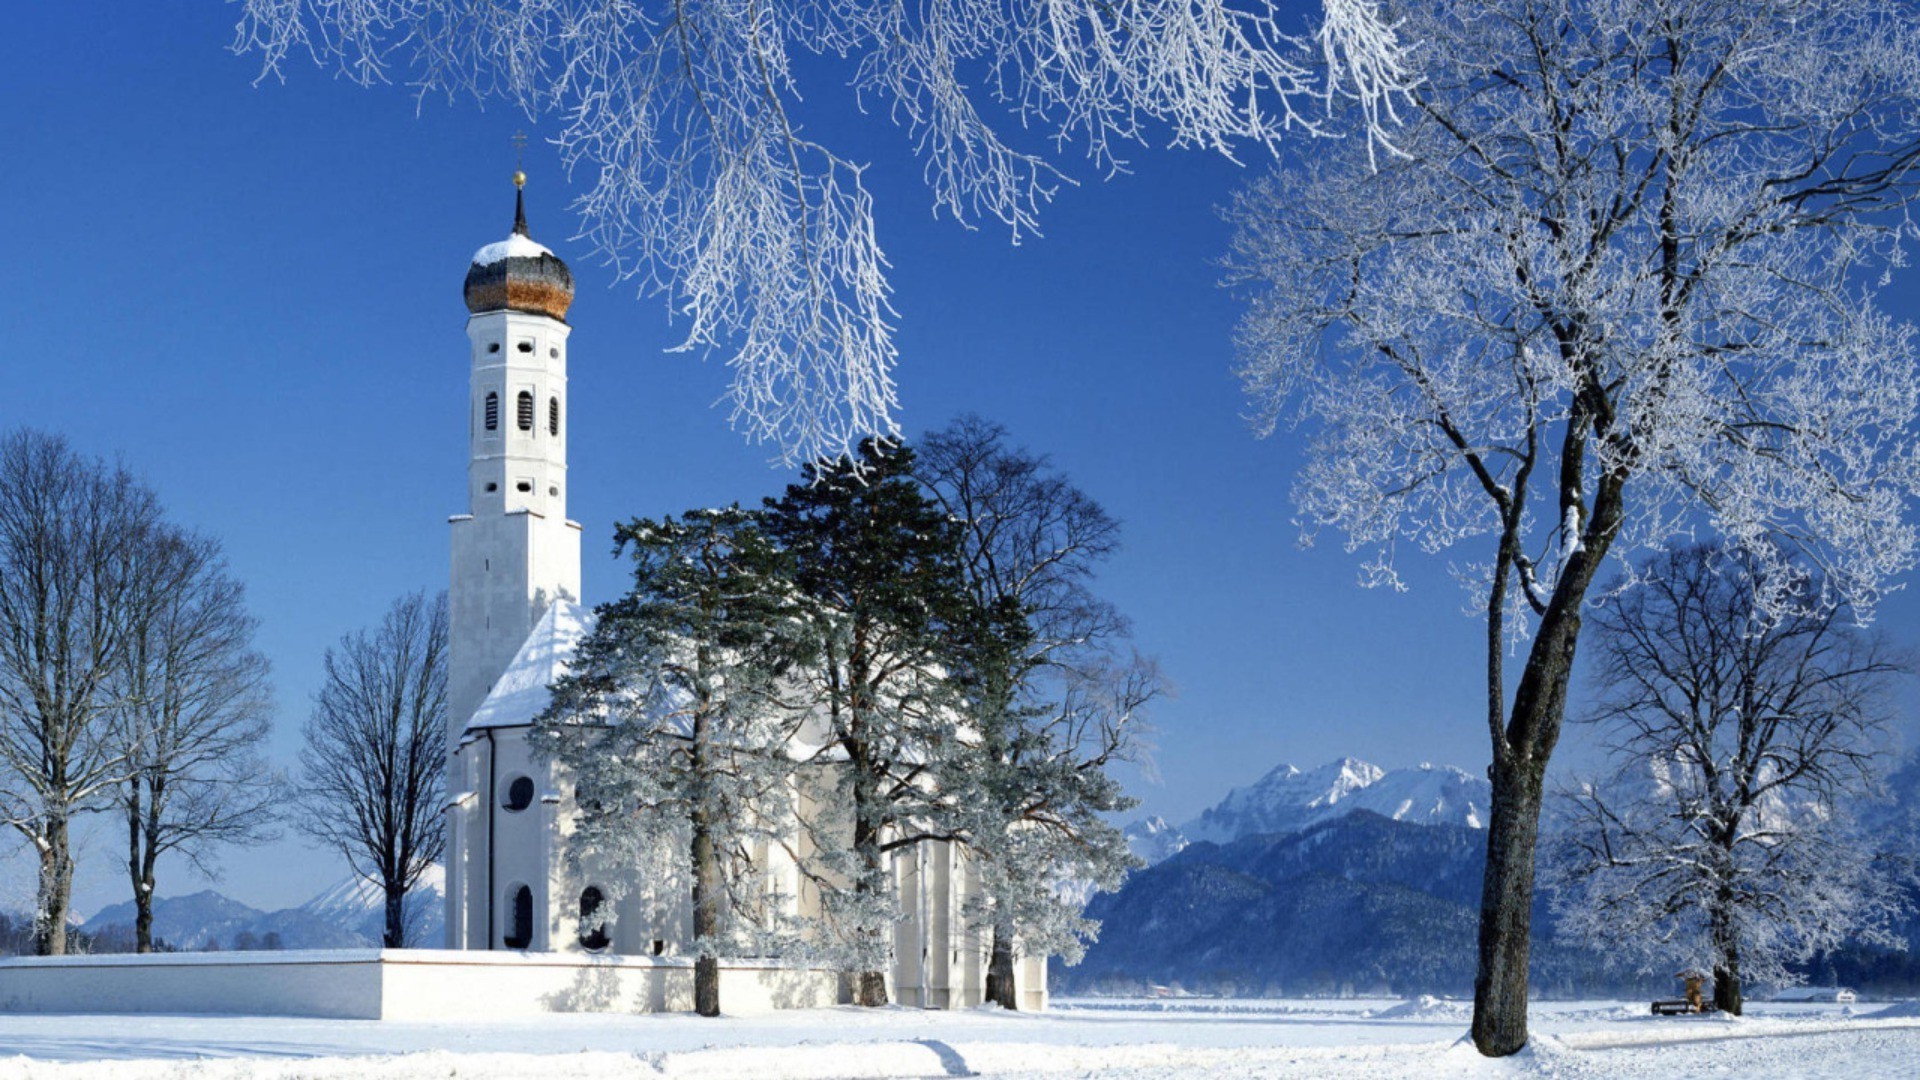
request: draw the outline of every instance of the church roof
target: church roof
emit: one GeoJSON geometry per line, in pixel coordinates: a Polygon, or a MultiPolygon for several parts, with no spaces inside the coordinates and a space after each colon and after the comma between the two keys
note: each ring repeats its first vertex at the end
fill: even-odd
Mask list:
{"type": "Polygon", "coordinates": [[[567,673],[577,645],[593,627],[593,612],[574,601],[563,598],[551,604],[466,725],[466,731],[529,725],[551,702],[550,685],[567,673]]]}
{"type": "Polygon", "coordinates": [[[480,248],[470,264],[464,285],[464,294],[469,311],[474,314],[498,310],[510,310],[543,315],[563,322],[574,295],[574,284],[568,266],[543,245],[531,239],[525,217],[523,184],[525,174],[515,173],[516,209],[513,230],[506,239],[480,248]]]}

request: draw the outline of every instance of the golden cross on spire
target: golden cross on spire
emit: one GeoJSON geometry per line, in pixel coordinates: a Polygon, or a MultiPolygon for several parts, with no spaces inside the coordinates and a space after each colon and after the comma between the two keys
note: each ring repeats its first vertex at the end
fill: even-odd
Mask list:
{"type": "Polygon", "coordinates": [[[523,169],[524,153],[527,137],[523,131],[518,131],[511,137],[516,149],[516,169],[513,176],[513,180],[516,188],[523,188],[526,180],[525,174],[523,169]]]}

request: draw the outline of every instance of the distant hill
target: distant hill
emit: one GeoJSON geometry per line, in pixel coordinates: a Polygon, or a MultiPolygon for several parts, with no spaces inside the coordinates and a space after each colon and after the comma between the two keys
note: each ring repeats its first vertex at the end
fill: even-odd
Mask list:
{"type": "MultiPolygon", "coordinates": [[[[1087,913],[1102,922],[1101,936],[1078,967],[1055,966],[1050,973],[1058,992],[1138,992],[1152,986],[1171,984],[1192,992],[1246,995],[1471,993],[1475,964],[1478,900],[1484,865],[1484,834],[1463,825],[1414,825],[1361,808],[1287,834],[1246,836],[1225,844],[1194,842],[1163,862],[1133,875],[1119,892],[1094,897],[1087,913]]],[[[1603,980],[1590,978],[1591,960],[1548,942],[1536,946],[1536,970],[1542,988],[1570,993],[1597,987],[1603,980]]],[[[1546,929],[1546,912],[1536,910],[1536,926],[1546,929]]]]}
{"type": "MultiPolygon", "coordinates": [[[[322,949],[378,947],[384,930],[384,904],[377,888],[355,877],[339,883],[299,906],[266,913],[211,890],[154,901],[154,935],[171,947],[184,951],[247,949],[322,949]]],[[[443,876],[439,867],[433,867],[410,899],[410,927],[414,940],[424,947],[438,947],[443,939],[443,876]]],[[[129,901],[103,908],[80,927],[95,940],[97,951],[120,951],[132,948],[133,903],[129,901]]]]}

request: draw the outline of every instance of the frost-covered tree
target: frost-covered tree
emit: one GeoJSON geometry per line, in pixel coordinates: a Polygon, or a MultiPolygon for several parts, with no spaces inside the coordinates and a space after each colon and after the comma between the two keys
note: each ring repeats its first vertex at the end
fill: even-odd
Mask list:
{"type": "Polygon", "coordinates": [[[769,901],[755,853],[780,844],[779,808],[786,806],[792,767],[788,749],[804,713],[781,695],[793,666],[804,660],[809,628],[792,589],[788,558],[761,532],[757,514],[734,507],[629,523],[617,529],[617,547],[633,559],[633,585],[627,595],[602,607],[532,735],[535,748],[560,764],[577,783],[579,810],[569,858],[632,871],[651,869],[636,862],[664,848],[677,854],[666,862],[691,885],[695,965],[695,1009],[703,1016],[720,1015],[718,956],[738,941],[741,922],[769,931],[769,901]]]}
{"type": "Polygon", "coordinates": [[[1123,835],[1103,815],[1133,806],[1107,768],[1133,755],[1144,708],[1162,689],[1154,666],[1127,653],[1127,620],[1091,591],[1091,575],[1118,546],[1118,523],[1042,456],[1011,444],[1003,427],[969,415],[922,437],[913,472],[959,531],[959,565],[971,608],[961,658],[952,674],[970,735],[967,768],[956,775],[970,853],[978,864],[984,889],[979,912],[991,941],[986,997],[1013,1009],[1015,942],[1031,953],[1077,960],[1098,926],[1079,915],[1089,889],[1116,889],[1132,861],[1123,835]]]}
{"type": "Polygon", "coordinates": [[[149,596],[140,585],[155,561],[164,526],[156,497],[124,468],[80,456],[60,437],[20,429],[0,439],[0,818],[32,847],[38,863],[33,949],[44,956],[66,953],[74,861],[71,828],[78,814],[103,808],[128,771],[124,747],[114,736],[112,713],[121,702],[121,676],[138,604],[149,596]]]}
{"type": "Polygon", "coordinates": [[[364,629],[345,636],[324,655],[322,683],[305,726],[295,823],[305,834],[342,855],[357,876],[381,890],[385,908],[384,946],[396,949],[410,944],[407,896],[444,850],[445,723],[448,628],[446,597],[414,593],[396,599],[373,634],[364,629]]]}
{"type": "Polygon", "coordinates": [[[1082,914],[1092,893],[1119,890],[1128,872],[1142,864],[1131,852],[1124,834],[1105,817],[1137,805],[1108,768],[1135,755],[1147,708],[1165,691],[1157,666],[1144,658],[1118,652],[1034,673],[1014,706],[1003,714],[983,716],[957,789],[962,830],[979,871],[981,893],[973,914],[991,930],[986,998],[1008,1009],[1018,1008],[1014,977],[1014,951],[1077,963],[1100,928],[1082,914]]]}
{"type": "Polygon", "coordinates": [[[1875,848],[1849,829],[1846,808],[1878,789],[1893,707],[1889,684],[1902,665],[1879,638],[1852,628],[1845,607],[1820,603],[1818,585],[1747,556],[1695,545],[1652,558],[1641,575],[1644,583],[1596,609],[1598,704],[1591,719],[1604,733],[1615,770],[1604,782],[1575,784],[1555,863],[1562,933],[1578,940],[1602,942],[1649,965],[1693,964],[1713,974],[1715,1006],[1739,1015],[1745,982],[1791,983],[1791,964],[1855,938],[1883,942],[1897,896],[1893,881],[1877,871],[1875,848]],[[1771,594],[1785,591],[1794,601],[1784,608],[1771,594]]]}
{"type": "Polygon", "coordinates": [[[756,439],[776,440],[789,463],[845,454],[864,436],[893,434],[895,348],[886,265],[862,163],[810,133],[839,112],[879,111],[903,129],[924,167],[936,208],[969,227],[996,221],[1017,239],[1035,231],[1041,208],[1068,178],[1057,161],[1077,148],[1095,173],[1124,169],[1123,148],[1155,138],[1232,155],[1243,148],[1274,149],[1286,135],[1321,130],[1324,98],[1356,99],[1378,130],[1412,77],[1402,36],[1374,0],[1325,0],[1318,30],[1292,20],[1275,0],[1062,0],[1024,5],[962,0],[903,4],[804,0],[610,3],[581,0],[246,0],[235,44],[277,74],[299,52],[363,85],[398,78],[421,91],[507,101],[532,116],[555,116],[560,156],[592,184],[578,202],[587,240],[643,291],[664,293],[688,330],[682,348],[730,353],[733,420],[756,439]],[[801,87],[841,81],[843,96],[801,87]]]}
{"type": "Polygon", "coordinates": [[[1371,160],[1362,140],[1316,144],[1318,154],[1252,185],[1229,211],[1238,229],[1228,276],[1251,300],[1240,331],[1247,388],[1262,403],[1262,431],[1295,417],[1312,435],[1295,496],[1307,535],[1335,529],[1367,557],[1365,581],[1399,587],[1398,551],[1451,554],[1486,622],[1486,714],[1493,788],[1472,1036],[1485,1054],[1510,1054],[1525,1044],[1530,899],[1544,774],[1560,732],[1582,619],[1603,561],[1705,528],[1771,566],[1789,553],[1824,573],[1825,587],[1864,617],[1884,584],[1913,565],[1915,537],[1903,511],[1916,486],[1914,420],[1920,385],[1910,327],[1882,311],[1875,299],[1899,253],[1920,173],[1920,22],[1900,0],[1419,0],[1392,6],[1398,34],[1422,43],[1422,81],[1391,155],[1371,160]]]}
{"type": "Polygon", "coordinates": [[[171,852],[211,875],[218,848],[271,840],[286,792],[280,777],[261,757],[273,710],[266,658],[251,648],[257,622],[246,609],[243,586],[231,576],[216,541],[163,527],[154,556],[136,584],[122,669],[115,679],[114,736],[128,776],[114,787],[114,799],[126,827],[128,872],[135,905],[135,949],[141,953],[153,951],[152,923],[157,863],[171,852]]]}
{"type": "Polygon", "coordinates": [[[797,595],[805,601],[817,651],[813,662],[798,670],[800,698],[824,728],[821,749],[810,759],[836,777],[836,801],[813,827],[830,832],[812,845],[824,862],[813,875],[824,884],[823,905],[832,943],[856,979],[855,1003],[872,1007],[887,1004],[885,976],[897,911],[887,857],[931,839],[962,839],[950,794],[956,787],[954,769],[967,767],[958,737],[958,695],[948,673],[956,667],[956,641],[965,628],[969,605],[958,571],[958,531],[912,478],[913,452],[902,446],[868,439],[854,456],[808,466],[780,500],[767,499],[766,531],[792,556],[797,595]]]}

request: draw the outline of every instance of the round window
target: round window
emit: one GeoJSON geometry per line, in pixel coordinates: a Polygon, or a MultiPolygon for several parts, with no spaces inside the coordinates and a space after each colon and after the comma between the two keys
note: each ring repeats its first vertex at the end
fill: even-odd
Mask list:
{"type": "Polygon", "coordinates": [[[520,776],[513,779],[508,785],[502,801],[502,806],[507,810],[517,812],[525,809],[532,804],[535,793],[535,785],[533,780],[526,776],[520,776]]]}

